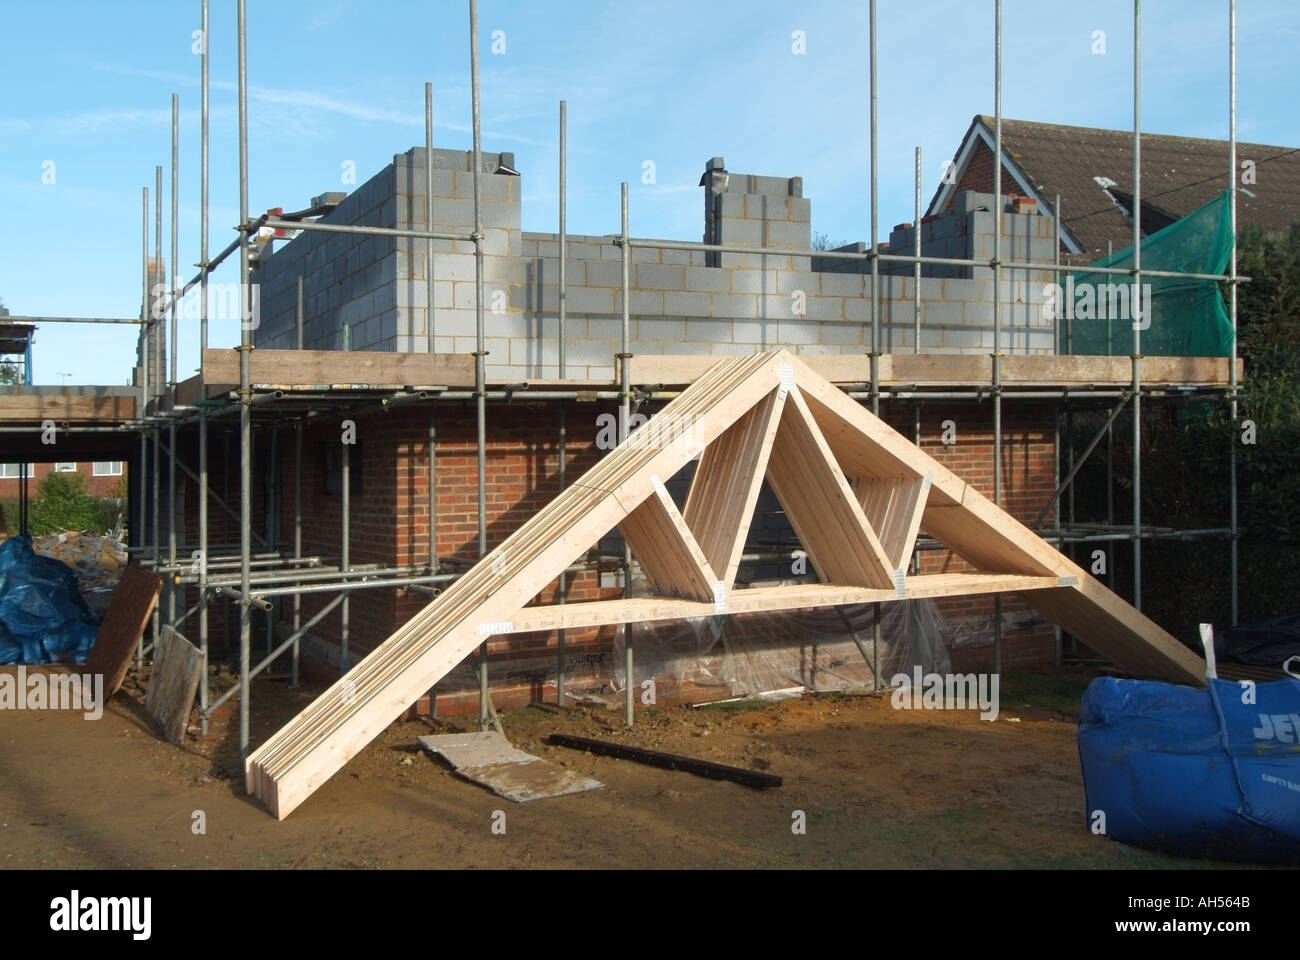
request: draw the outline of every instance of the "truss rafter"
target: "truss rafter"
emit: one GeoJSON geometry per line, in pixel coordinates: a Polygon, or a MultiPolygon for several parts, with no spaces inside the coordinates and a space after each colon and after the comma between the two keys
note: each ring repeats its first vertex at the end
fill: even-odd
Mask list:
{"type": "Polygon", "coordinates": [[[282,819],[477,646],[487,635],[727,613],[769,611],[912,598],[1015,592],[1131,673],[1194,684],[1204,675],[1198,657],[981,494],[785,351],[722,360],[512,535],[254,752],[246,762],[246,786],[282,819]],[[529,605],[548,583],[615,527],[621,532],[655,592],[648,597],[548,606],[529,605]],[[780,501],[820,581],[776,587],[734,588],[736,573],[764,479],[780,501]],[[923,529],[972,564],[976,572],[910,576],[905,573],[919,531],[923,529]],[[680,510],[663,482],[699,458],[684,510],[680,510]]]}

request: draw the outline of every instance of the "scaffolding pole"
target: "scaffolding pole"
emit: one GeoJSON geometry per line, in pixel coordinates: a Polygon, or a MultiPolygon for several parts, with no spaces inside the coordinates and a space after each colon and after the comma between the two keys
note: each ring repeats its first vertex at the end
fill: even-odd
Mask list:
{"type": "MultiPolygon", "coordinates": [[[[199,395],[206,399],[206,385],[202,357],[208,341],[208,282],[210,267],[208,261],[209,139],[209,0],[201,0],[201,49],[200,252],[200,336],[199,395]]],[[[198,572],[199,580],[199,644],[201,656],[201,676],[199,694],[201,734],[206,736],[208,731],[208,706],[210,697],[208,596],[206,586],[209,542],[208,487],[208,421],[206,409],[200,409],[198,432],[199,456],[198,506],[199,544],[198,572]]]]}
{"type": "MultiPolygon", "coordinates": [[[[994,163],[993,167],[994,187],[994,207],[993,211],[994,233],[992,271],[994,295],[992,371],[993,465],[993,501],[998,507],[1002,507],[1002,429],[1001,358],[1001,311],[1002,207],[1001,176],[1003,161],[1001,134],[1002,68],[1002,1],[995,0],[995,90],[994,163]]],[[[994,595],[994,674],[1000,674],[1002,666],[1002,594],[994,595]]]]}
{"type": "MultiPolygon", "coordinates": [[[[151,464],[152,486],[152,523],[151,540],[152,546],[151,561],[153,570],[159,566],[161,551],[160,531],[161,515],[161,427],[155,424],[151,429],[153,453],[151,464]]],[[[162,165],[155,165],[155,262],[158,272],[155,289],[164,293],[167,289],[168,265],[163,260],[162,238],[163,234],[162,206],[163,172],[162,165]]],[[[155,395],[157,399],[156,409],[162,410],[166,391],[167,373],[166,362],[167,350],[170,345],[166,341],[166,328],[159,317],[157,323],[156,352],[157,360],[154,375],[155,395]]],[[[152,615],[152,633],[151,644],[156,645],[161,635],[161,609],[156,603],[152,615]]]]}
{"type": "Polygon", "coordinates": [[[922,212],[922,148],[918,145],[915,149],[914,191],[914,256],[917,258],[913,264],[913,354],[920,352],[921,327],[921,316],[922,312],[920,292],[921,280],[921,264],[919,259],[922,249],[921,228],[922,212]]]}
{"type": "MultiPolygon", "coordinates": [[[[146,185],[142,190],[142,295],[140,345],[140,411],[142,418],[148,412],[150,383],[151,319],[151,304],[149,280],[149,189],[146,185]]],[[[138,504],[137,515],[139,524],[137,533],[131,538],[142,551],[146,543],[146,485],[148,456],[147,433],[142,429],[139,435],[138,504]]],[[[143,632],[137,643],[136,656],[137,674],[142,667],[144,642],[143,632]]],[[[25,492],[26,467],[24,463],[21,473],[20,492],[25,492]]],[[[20,518],[22,530],[26,530],[25,516],[20,518]]]]}
{"type": "MultiPolygon", "coordinates": [[[[170,275],[170,281],[173,286],[177,276],[179,251],[178,224],[179,185],[178,172],[179,144],[179,117],[178,94],[171,95],[171,130],[170,275]]],[[[176,478],[175,457],[171,455],[168,459],[167,527],[168,541],[168,561],[172,566],[177,562],[176,515],[176,478]]],[[[176,403],[177,363],[178,345],[176,296],[172,295],[169,299],[169,333],[170,359],[168,389],[168,409],[174,412],[176,403]]],[[[167,621],[174,624],[176,617],[176,586],[169,585],[167,591],[167,621]]],[[[176,417],[170,416],[168,422],[168,437],[171,450],[176,450],[176,417]]]]}
{"type": "MultiPolygon", "coordinates": [[[[485,340],[483,298],[484,294],[482,216],[480,196],[481,140],[477,0],[469,0],[469,19],[472,115],[472,163],[475,276],[475,316],[476,330],[475,377],[477,444],[477,480],[478,556],[480,560],[488,553],[486,518],[486,429],[485,340]]],[[[489,723],[488,640],[486,636],[479,648],[478,664],[480,729],[486,729],[489,723]]]]}
{"type": "MultiPolygon", "coordinates": [[[[919,259],[922,249],[922,179],[923,175],[922,148],[918,145],[915,149],[914,190],[914,232],[913,251],[915,259],[913,265],[913,354],[920,354],[921,327],[921,264],[919,259]]],[[[921,443],[921,403],[917,402],[912,404],[913,416],[913,443],[920,449],[921,443]]],[[[910,561],[910,572],[914,576],[920,572],[920,555],[914,548],[910,561]]],[[[878,690],[878,682],[874,686],[878,690]]]]}
{"type": "MultiPolygon", "coordinates": [[[[567,331],[567,101],[561,99],[559,106],[558,233],[559,284],[558,295],[558,377],[562,382],[567,376],[566,351],[567,331]]],[[[561,493],[566,487],[567,427],[567,406],[561,403],[559,414],[558,459],[558,486],[561,493]]],[[[561,627],[557,634],[557,705],[563,707],[565,703],[565,655],[566,631],[561,627]]],[[[567,571],[560,573],[558,585],[558,604],[565,604],[567,599],[567,571]]]]}
{"type": "MultiPolygon", "coordinates": [[[[1054,409],[1053,480],[1054,487],[1059,486],[1061,477],[1061,460],[1060,451],[1062,436],[1061,426],[1062,422],[1061,404],[1057,403],[1054,409]]],[[[1057,193],[1054,198],[1053,211],[1053,265],[1058,268],[1060,264],[1061,231],[1060,218],[1060,197],[1057,193]]],[[[1059,625],[1053,625],[1054,665],[1059,668],[1063,662],[1063,634],[1059,625]]],[[[1060,347],[1059,311],[1053,310],[1053,330],[1052,353],[1059,354],[1060,347]]],[[[1061,528],[1061,505],[1058,497],[1053,516],[1053,529],[1057,539],[1058,547],[1061,528]]],[[[1053,271],[1053,280],[1059,282],[1059,271],[1053,271]]],[[[1108,464],[1108,484],[1110,477],[1108,464]]]]}
{"type": "MultiPolygon", "coordinates": [[[[341,573],[345,574],[349,573],[350,559],[351,482],[351,456],[353,445],[345,441],[342,445],[341,458],[341,524],[340,535],[341,573]]],[[[350,605],[349,594],[345,593],[341,608],[340,659],[340,674],[346,674],[350,668],[349,657],[350,625],[350,605]]]]}
{"type": "MultiPolygon", "coordinates": [[[[428,418],[426,442],[428,538],[428,568],[431,574],[439,573],[437,546],[436,462],[437,426],[436,404],[430,404],[428,418]]],[[[425,166],[426,180],[425,203],[426,226],[431,232],[434,221],[433,212],[433,128],[434,116],[432,83],[425,82],[425,166]]],[[[426,351],[430,356],[436,352],[434,256],[434,240],[426,239],[425,251],[426,295],[426,351]]],[[[437,716],[436,686],[430,688],[428,693],[431,715],[437,716]]]]}
{"type": "MultiPolygon", "coordinates": [[[[432,575],[440,571],[437,552],[437,512],[436,489],[437,463],[437,427],[436,404],[430,404],[426,434],[427,503],[428,525],[428,569],[432,575]]],[[[424,84],[425,114],[425,226],[431,233],[433,228],[434,122],[433,89],[431,81],[424,84]]],[[[425,242],[426,340],[426,352],[432,356],[436,351],[434,240],[428,237],[425,242]]],[[[436,686],[429,689],[428,694],[431,715],[437,716],[436,686]]]]}
{"type": "MultiPolygon", "coordinates": [[[[1053,487],[1059,489],[1061,478],[1061,466],[1060,449],[1062,437],[1061,424],[1062,420],[1061,405],[1057,404],[1054,408],[1053,478],[1053,487]]],[[[1054,665],[1059,668],[1063,661],[1062,631],[1058,625],[1053,625],[1053,643],[1054,665]]],[[[1061,506],[1059,496],[1057,496],[1053,512],[1053,528],[1054,538],[1060,550],[1061,520],[1061,506]]]]}
{"type": "MultiPolygon", "coordinates": [[[[620,407],[618,435],[620,445],[626,440],[630,424],[630,307],[630,287],[631,247],[627,242],[629,235],[629,212],[628,183],[623,181],[620,187],[621,311],[621,325],[619,363],[620,407]]],[[[633,688],[634,646],[630,631],[624,628],[625,665],[625,723],[631,728],[634,724],[634,697],[633,688]]],[[[630,584],[630,548],[624,540],[623,584],[625,596],[630,584]]]]}
{"type": "Polygon", "coordinates": [[[879,369],[880,341],[878,295],[878,195],[877,172],[877,73],[876,0],[869,0],[869,69],[870,107],[869,111],[870,193],[870,281],[871,287],[870,302],[871,350],[869,359],[871,386],[871,408],[874,415],[879,415],[879,369]]]}
{"type": "Polygon", "coordinates": [[[1240,434],[1238,428],[1238,391],[1237,358],[1238,301],[1237,274],[1238,257],[1237,238],[1236,83],[1236,0],[1229,0],[1229,151],[1230,227],[1233,239],[1229,264],[1230,317],[1232,332],[1229,369],[1231,435],[1229,439],[1230,445],[1230,563],[1231,597],[1230,622],[1235,626],[1239,620],[1239,538],[1237,448],[1240,434]]]}
{"type": "MultiPolygon", "coordinates": [[[[433,153],[433,90],[431,82],[425,82],[424,87],[425,117],[425,226],[430,233],[433,229],[433,174],[434,170],[433,153]]],[[[426,307],[426,352],[432,355],[435,351],[435,326],[434,322],[435,302],[434,271],[434,239],[430,237],[425,239],[426,307]]]]}
{"type": "Polygon", "coordinates": [[[240,256],[239,283],[241,308],[239,357],[240,383],[238,394],[240,405],[240,568],[239,609],[240,703],[239,720],[241,757],[248,756],[250,740],[250,556],[251,544],[252,392],[250,388],[251,312],[248,283],[249,271],[248,233],[243,227],[248,221],[247,87],[246,38],[246,1],[237,0],[238,137],[239,145],[239,190],[240,256]]]}
{"type": "MultiPolygon", "coordinates": [[[[297,568],[302,562],[302,493],[304,423],[299,419],[294,425],[295,443],[294,526],[294,561],[297,568]]],[[[294,593],[292,608],[292,625],[295,639],[292,645],[291,686],[298,687],[300,680],[300,644],[297,638],[300,634],[302,606],[300,594],[294,593]]],[[[305,331],[305,301],[304,278],[300,273],[296,282],[296,342],[298,351],[304,349],[305,331]]]]}
{"type": "MultiPolygon", "coordinates": [[[[1133,434],[1132,495],[1134,538],[1132,542],[1133,560],[1133,606],[1137,611],[1142,611],[1141,485],[1141,324],[1149,322],[1150,318],[1139,315],[1140,306],[1130,312],[1138,315],[1138,319],[1131,324],[1133,337],[1132,372],[1133,407],[1132,412],[1133,434]]],[[[1140,139],[1141,119],[1141,0],[1134,0],[1133,11],[1134,33],[1133,60],[1133,174],[1134,187],[1132,216],[1133,226],[1133,288],[1138,291],[1138,304],[1142,304],[1141,287],[1141,143],[1140,139]]]]}

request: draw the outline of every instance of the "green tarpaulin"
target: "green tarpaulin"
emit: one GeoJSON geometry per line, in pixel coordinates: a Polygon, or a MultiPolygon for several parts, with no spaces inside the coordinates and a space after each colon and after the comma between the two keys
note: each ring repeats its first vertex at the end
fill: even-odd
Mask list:
{"type": "MultiPolygon", "coordinates": [[[[1104,355],[1132,355],[1134,322],[1140,325],[1140,350],[1143,355],[1228,357],[1232,343],[1232,328],[1216,281],[1142,276],[1143,297],[1133,297],[1132,277],[1099,273],[1066,274],[1058,300],[1059,352],[1067,354],[1104,355]]],[[[1226,190],[1216,199],[1141,241],[1141,267],[1145,270],[1179,271],[1219,275],[1227,269],[1233,242],[1230,219],[1229,194],[1226,190]]],[[[1097,262],[1093,266],[1127,268],[1134,266],[1132,245],[1097,262]]]]}

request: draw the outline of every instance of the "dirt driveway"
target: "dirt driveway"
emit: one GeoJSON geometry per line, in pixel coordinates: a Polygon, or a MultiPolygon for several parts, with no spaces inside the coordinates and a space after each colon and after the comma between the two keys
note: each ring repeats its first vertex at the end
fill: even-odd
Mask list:
{"type": "MultiPolygon", "coordinates": [[[[0,867],[284,868],[671,867],[1157,867],[1198,865],[1137,851],[1086,832],[1074,714],[1089,674],[1005,676],[1000,718],[982,722],[974,712],[894,710],[886,697],[829,695],[782,702],[642,711],[635,731],[625,731],[619,713],[600,709],[527,708],[504,716],[507,735],[516,745],[604,782],[602,790],[522,804],[510,803],[461,778],[417,747],[416,738],[432,731],[423,720],[394,724],[286,820],[278,823],[227,772],[235,750],[225,724],[210,739],[175,747],[157,737],[133,684],[117,695],[97,722],[73,713],[10,711],[0,712],[0,867]],[[764,791],[547,745],[553,731],[612,740],[780,774],[785,785],[764,791]],[[491,831],[497,810],[506,813],[505,835],[491,831]],[[792,832],[800,810],[807,832],[792,832]]],[[[262,739],[309,700],[315,691],[268,681],[255,685],[254,742],[262,739]]],[[[442,732],[469,729],[468,722],[435,721],[442,732]]]]}

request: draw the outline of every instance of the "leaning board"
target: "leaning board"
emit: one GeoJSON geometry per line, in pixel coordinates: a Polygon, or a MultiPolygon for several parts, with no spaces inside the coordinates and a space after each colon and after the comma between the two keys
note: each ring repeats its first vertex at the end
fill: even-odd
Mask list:
{"type": "Polygon", "coordinates": [[[153,664],[146,695],[146,708],[158,724],[167,740],[174,744],[180,744],[184,737],[203,667],[202,652],[170,626],[164,626],[153,655],[153,664]]]}
{"type": "Polygon", "coordinates": [[[111,698],[120,688],[132,655],[157,602],[162,586],[161,578],[137,565],[127,565],[99,628],[95,642],[87,659],[86,667],[89,674],[102,674],[104,678],[104,699],[111,698]]]}

